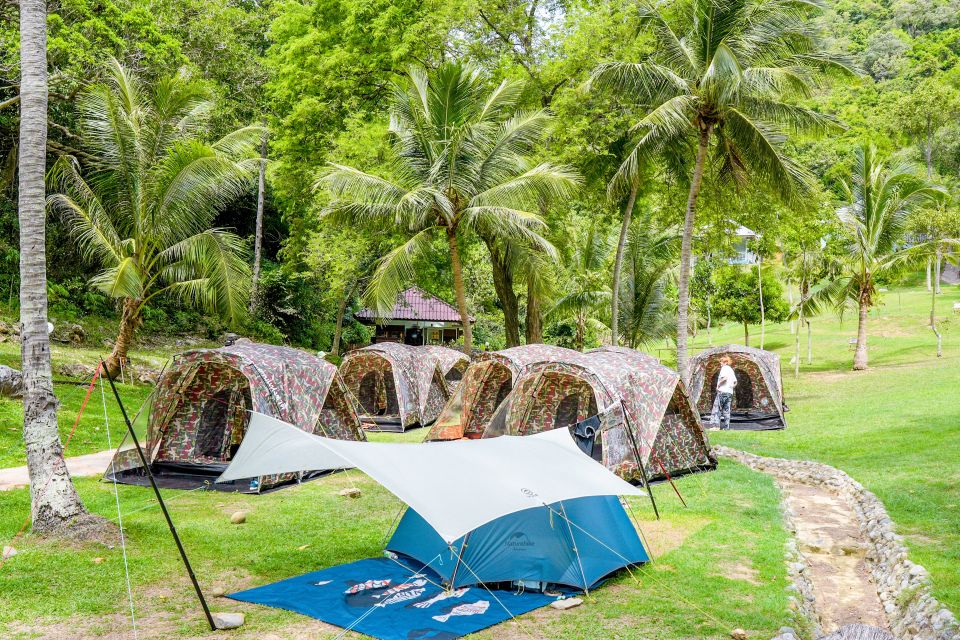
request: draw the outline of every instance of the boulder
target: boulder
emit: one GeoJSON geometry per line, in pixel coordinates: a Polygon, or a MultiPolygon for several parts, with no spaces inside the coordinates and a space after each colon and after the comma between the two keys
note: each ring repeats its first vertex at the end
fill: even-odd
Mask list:
{"type": "Polygon", "coordinates": [[[245,620],[245,615],[242,613],[212,613],[215,625],[218,630],[225,630],[238,628],[244,624],[245,620]]]}
{"type": "Polygon", "coordinates": [[[569,610],[582,604],[583,600],[580,598],[572,597],[574,598],[566,598],[552,602],[550,605],[551,608],[559,610],[569,610]]]}
{"type": "Polygon", "coordinates": [[[23,376],[20,371],[0,364],[0,396],[15,398],[21,398],[23,391],[23,376]]]}
{"type": "Polygon", "coordinates": [[[231,523],[236,525],[241,524],[246,522],[247,515],[245,511],[236,511],[231,515],[230,520],[231,523]]]}

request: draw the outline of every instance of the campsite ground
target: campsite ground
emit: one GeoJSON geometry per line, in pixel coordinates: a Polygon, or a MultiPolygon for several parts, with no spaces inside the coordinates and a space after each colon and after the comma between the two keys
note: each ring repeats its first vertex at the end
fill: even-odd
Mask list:
{"type": "MultiPolygon", "coordinates": [[[[934,340],[926,321],[930,296],[917,288],[886,293],[884,306],[871,317],[871,371],[851,373],[847,340],[856,333],[853,319],[820,318],[813,322],[814,359],[795,380],[788,364],[794,345],[787,325],[768,327],[765,346],[783,354],[789,428],[784,432],[711,434],[712,440],[761,454],[819,460],[842,468],[879,495],[911,547],[912,558],[929,568],[937,597],[960,613],[960,412],[956,400],[956,380],[960,379],[960,337],[951,308],[960,295],[952,286],[938,300],[944,334],[944,359],[934,358],[934,340]]],[[[665,518],[656,524],[648,504],[637,500],[634,507],[658,560],[632,576],[624,574],[592,594],[586,605],[568,612],[542,611],[487,632],[478,637],[677,638],[725,637],[732,628],[743,627],[755,638],[770,638],[780,625],[796,625],[788,614],[783,544],[787,536],[780,522],[778,495],[770,478],[725,462],[717,472],[682,478],[678,484],[691,506],[684,510],[667,486],[654,488],[665,518]]],[[[170,507],[206,590],[242,588],[377,554],[400,503],[358,472],[348,472],[262,497],[169,491],[170,507]],[[336,492],[350,485],[363,489],[360,499],[341,498],[336,492]],[[244,525],[231,525],[228,517],[238,509],[250,512],[244,525]]],[[[20,552],[0,568],[0,637],[128,638],[130,629],[123,556],[119,547],[62,547],[27,536],[12,543],[20,552]]],[[[159,512],[144,488],[120,487],[129,564],[140,637],[203,637],[205,629],[159,512]]],[[[249,621],[236,638],[332,636],[332,629],[290,613],[215,598],[216,610],[245,610],[249,621]]],[[[0,467],[22,464],[18,407],[12,402],[0,404],[0,467]]],[[[29,513],[29,493],[23,489],[0,494],[0,540],[7,545],[29,513]]],[[[70,452],[80,454],[103,448],[102,408],[97,395],[77,430],[70,452]]],[[[88,479],[77,483],[92,510],[116,519],[116,503],[110,486],[88,479]]],[[[62,385],[62,430],[69,433],[84,392],[62,385]]],[[[54,360],[95,362],[97,352],[58,347],[54,360]]],[[[742,328],[731,325],[713,333],[713,344],[742,340],[742,328]]],[[[147,386],[127,386],[122,390],[131,405],[146,397],[147,386]]],[[[0,362],[15,364],[15,345],[2,344],[0,362]]],[[[397,436],[378,434],[375,438],[413,440],[423,436],[420,431],[397,436]]],[[[118,415],[110,414],[112,434],[119,436],[118,415]]],[[[706,335],[699,335],[695,346],[706,347],[706,335]]],[[[162,359],[162,352],[151,352],[150,361],[162,359]]],[[[760,332],[752,327],[755,347],[760,332]]]]}

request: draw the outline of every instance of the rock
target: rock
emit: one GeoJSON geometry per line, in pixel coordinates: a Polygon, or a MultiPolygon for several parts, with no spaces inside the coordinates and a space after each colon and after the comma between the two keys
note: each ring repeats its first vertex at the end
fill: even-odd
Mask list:
{"type": "Polygon", "coordinates": [[[243,625],[245,621],[245,615],[242,613],[212,613],[216,628],[220,630],[224,630],[237,628],[243,625]]]}
{"type": "Polygon", "coordinates": [[[224,346],[233,346],[237,341],[241,337],[235,333],[226,333],[223,339],[224,346]]]}
{"type": "Polygon", "coordinates": [[[731,631],[729,635],[734,640],[748,640],[748,636],[745,630],[741,629],[742,628],[738,628],[731,631]]]}
{"type": "Polygon", "coordinates": [[[298,551],[303,551],[310,547],[312,545],[308,544],[305,544],[298,547],[297,548],[298,551]]]}
{"type": "Polygon", "coordinates": [[[0,364],[0,396],[14,398],[18,398],[22,397],[23,387],[23,376],[20,371],[0,364]]]}
{"type": "Polygon", "coordinates": [[[557,600],[551,603],[550,607],[557,610],[569,610],[582,604],[583,600],[580,598],[575,597],[573,598],[565,598],[561,600],[557,600]]]}
{"type": "Polygon", "coordinates": [[[232,514],[229,521],[233,524],[241,524],[246,522],[247,515],[245,511],[237,511],[232,514]]]}
{"type": "Polygon", "coordinates": [[[14,547],[10,546],[4,546],[2,550],[2,554],[0,557],[4,560],[6,560],[16,555],[17,555],[18,551],[14,547]]]}
{"type": "Polygon", "coordinates": [[[342,497],[346,497],[354,499],[361,497],[361,490],[355,487],[350,488],[345,488],[338,492],[338,495],[342,497]]]}
{"type": "Polygon", "coordinates": [[[227,592],[225,588],[220,585],[216,585],[210,589],[210,595],[213,597],[224,597],[227,592]]]}

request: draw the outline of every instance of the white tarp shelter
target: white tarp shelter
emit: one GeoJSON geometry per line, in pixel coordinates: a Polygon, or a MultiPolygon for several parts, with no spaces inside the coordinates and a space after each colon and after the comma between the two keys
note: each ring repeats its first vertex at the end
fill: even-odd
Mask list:
{"type": "Polygon", "coordinates": [[[246,436],[231,463],[217,482],[265,475],[304,471],[358,468],[382,485],[413,509],[449,544],[487,523],[513,513],[585,497],[634,495],[646,496],[644,491],[624,481],[601,465],[582,453],[565,428],[525,437],[506,436],[483,440],[406,444],[339,441],[310,434],[274,418],[253,411],[246,436]]]}

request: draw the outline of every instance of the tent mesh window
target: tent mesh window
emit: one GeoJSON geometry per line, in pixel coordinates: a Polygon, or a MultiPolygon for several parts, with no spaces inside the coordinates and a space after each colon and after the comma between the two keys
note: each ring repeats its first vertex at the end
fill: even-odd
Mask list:
{"type": "Polygon", "coordinates": [[[523,431],[521,435],[533,434],[556,428],[569,428],[588,417],[597,414],[597,405],[593,390],[588,382],[582,378],[566,373],[548,372],[543,374],[534,389],[529,410],[529,417],[522,426],[523,431]]]}
{"type": "Polygon", "coordinates": [[[512,376],[510,370],[502,364],[491,362],[486,364],[487,373],[483,378],[479,389],[473,395],[470,402],[468,422],[465,431],[465,435],[473,434],[480,435],[495,411],[509,393],[512,387],[512,376]]]}
{"type": "Polygon", "coordinates": [[[228,459],[229,451],[227,444],[232,441],[232,433],[237,432],[240,438],[246,425],[247,411],[251,406],[249,386],[246,378],[240,370],[218,363],[201,363],[181,392],[178,403],[161,439],[156,461],[222,462],[228,459]],[[243,403],[231,402],[231,398],[243,399],[243,403]]]}

